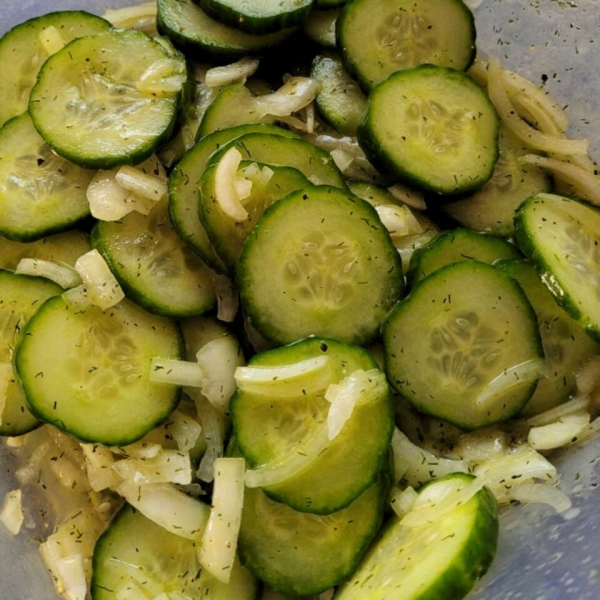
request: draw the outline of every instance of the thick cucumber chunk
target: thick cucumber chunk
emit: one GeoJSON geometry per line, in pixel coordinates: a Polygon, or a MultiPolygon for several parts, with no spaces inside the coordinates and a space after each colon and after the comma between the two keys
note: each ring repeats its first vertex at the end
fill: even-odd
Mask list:
{"type": "Polygon", "coordinates": [[[600,342],[600,218],[599,210],[582,201],[564,196],[543,193],[531,198],[521,207],[516,218],[516,232],[519,245],[534,264],[543,282],[553,295],[557,303],[565,309],[593,339],[600,342]]]}
{"type": "Polygon", "coordinates": [[[336,23],[341,11],[340,7],[327,10],[323,10],[313,11],[306,20],[303,25],[303,30],[306,36],[313,42],[328,49],[336,49],[336,23]]]}
{"type": "MultiPolygon", "coordinates": [[[[457,506],[447,514],[429,524],[413,528],[404,525],[398,517],[393,517],[385,527],[383,533],[363,560],[354,576],[338,590],[335,600],[459,600],[467,595],[477,580],[485,574],[495,556],[498,536],[498,525],[496,500],[488,488],[483,488],[466,502],[457,506]]],[[[473,479],[469,475],[456,474],[437,480],[422,488],[420,494],[436,495],[437,488],[445,490],[449,482],[466,487],[473,479]]]]}
{"type": "Polygon", "coordinates": [[[543,366],[543,352],[535,314],[525,295],[516,282],[493,267],[476,260],[448,265],[420,282],[406,299],[398,304],[385,323],[383,333],[386,371],[391,385],[420,411],[446,420],[464,429],[477,429],[512,417],[520,411],[533,394],[543,366]]]}
{"type": "Polygon", "coordinates": [[[349,72],[357,78],[365,88],[369,89],[395,72],[427,64],[464,70],[470,66],[475,56],[475,30],[473,14],[462,0],[353,0],[343,9],[337,25],[338,44],[349,72]]]}
{"type": "Polygon", "coordinates": [[[207,13],[215,19],[238,30],[254,34],[278,32],[283,29],[296,26],[307,16],[315,0],[195,0],[207,13]]]}
{"type": "Polygon", "coordinates": [[[57,156],[39,135],[27,113],[8,122],[0,131],[0,234],[13,240],[24,242],[30,242],[54,232],[67,229],[90,214],[90,210],[86,195],[86,189],[93,176],[93,172],[84,170],[57,156]]]}
{"type": "Polygon", "coordinates": [[[211,166],[204,174],[200,184],[201,191],[199,208],[201,220],[215,249],[230,271],[234,272],[245,240],[266,209],[277,201],[291,193],[313,186],[296,168],[269,166],[245,160],[240,166],[240,175],[252,183],[250,194],[243,202],[244,209],[248,212],[248,218],[243,222],[236,221],[224,213],[217,200],[216,185],[216,176],[218,165],[211,166]]]}
{"type": "Polygon", "coordinates": [[[13,368],[13,354],[26,324],[47,299],[62,293],[62,289],[46,279],[15,274],[8,271],[0,270],[0,369],[8,369],[10,373],[5,393],[6,397],[4,406],[0,410],[0,435],[19,435],[29,432],[38,425],[38,420],[29,412],[25,397],[19,385],[17,376],[13,368]]]}
{"type": "Polygon", "coordinates": [[[107,169],[124,164],[137,164],[148,158],[161,142],[165,141],[172,131],[179,103],[179,93],[175,91],[157,91],[161,84],[152,80],[153,71],[163,77],[179,74],[172,70],[180,67],[180,61],[170,60],[167,50],[144,34],[133,30],[115,30],[95,36],[76,40],[50,58],[43,66],[30,98],[29,110],[36,128],[49,145],[60,155],[83,167],[107,169]],[[147,87],[152,82],[157,88],[147,87]]]}
{"type": "Polygon", "coordinates": [[[247,238],[238,266],[238,283],[243,302],[252,323],[264,337],[282,344],[313,335],[326,336],[350,343],[365,344],[375,337],[384,318],[402,292],[404,287],[401,260],[375,210],[365,202],[336,188],[319,186],[289,195],[269,208],[247,238]]]}
{"type": "Polygon", "coordinates": [[[182,317],[202,314],[213,307],[216,301],[210,270],[202,262],[183,242],[170,223],[167,201],[162,201],[147,216],[133,212],[116,222],[99,222],[93,230],[92,243],[104,257],[111,269],[130,298],[151,312],[167,316],[182,317]]]}
{"type": "Polygon", "coordinates": [[[172,386],[150,383],[149,378],[152,358],[181,359],[183,354],[180,332],[174,324],[166,320],[150,315],[126,300],[106,312],[92,306],[86,308],[66,303],[62,296],[48,300],[28,323],[16,352],[16,367],[29,404],[34,415],[83,441],[111,446],[128,444],[138,440],[168,417],[179,401],[179,390],[172,386]]]}
{"type": "Polygon", "coordinates": [[[589,359],[599,353],[600,348],[565,311],[558,306],[550,293],[541,281],[532,265],[525,261],[503,261],[497,267],[517,280],[527,295],[538,317],[538,323],[548,368],[548,376],[540,379],[534,394],[521,413],[526,416],[537,414],[553,408],[568,399],[575,391],[575,376],[589,359]]]}
{"type": "Polygon", "coordinates": [[[515,246],[501,239],[476,233],[467,229],[457,229],[442,233],[429,244],[415,252],[411,259],[408,275],[411,286],[415,284],[440,268],[452,263],[474,260],[490,264],[499,260],[523,258],[515,246]]]}
{"type": "MultiPolygon", "coordinates": [[[[143,598],[176,597],[209,600],[255,600],[258,595],[258,582],[250,572],[236,562],[231,573],[230,583],[226,585],[218,581],[200,566],[197,557],[198,546],[197,542],[175,535],[148,519],[129,505],[125,505],[111,523],[96,545],[93,560],[93,577],[91,589],[92,600],[119,600],[123,598],[143,598]]],[[[206,506],[207,520],[210,509],[206,506]]]]}
{"type": "Polygon", "coordinates": [[[359,143],[373,164],[414,186],[437,194],[450,195],[469,192],[480,188],[491,178],[498,156],[499,119],[494,107],[483,90],[469,77],[460,71],[425,65],[415,69],[395,73],[375,88],[370,95],[366,111],[358,129],[359,143]]]}
{"type": "MultiPolygon", "coordinates": [[[[256,367],[279,367],[318,357],[329,357],[331,375],[325,388],[294,398],[269,398],[247,391],[238,390],[232,399],[231,413],[238,448],[252,469],[278,459],[298,447],[304,441],[311,438],[327,419],[330,402],[324,398],[328,384],[338,384],[341,380],[359,370],[367,371],[378,368],[370,354],[361,348],[322,338],[312,338],[291,345],[256,355],[249,364],[256,367]]],[[[270,497],[299,511],[317,514],[330,514],[347,506],[374,482],[387,458],[393,427],[393,413],[388,390],[380,394],[372,394],[367,403],[355,407],[350,418],[340,433],[317,458],[297,474],[283,482],[263,488],[270,497]]]]}
{"type": "Polygon", "coordinates": [[[17,26],[3,36],[0,42],[0,64],[2,64],[2,78],[0,82],[0,125],[26,111],[28,106],[30,92],[34,85],[40,68],[50,55],[56,51],[48,41],[50,35],[58,32],[60,42],[67,44],[77,38],[96,34],[110,29],[110,23],[101,18],[83,11],[66,11],[50,13],[27,21],[17,26]]]}

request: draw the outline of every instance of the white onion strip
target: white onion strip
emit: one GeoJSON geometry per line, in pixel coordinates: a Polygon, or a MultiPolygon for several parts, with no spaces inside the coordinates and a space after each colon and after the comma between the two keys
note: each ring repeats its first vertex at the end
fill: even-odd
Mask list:
{"type": "Polygon", "coordinates": [[[222,432],[220,419],[222,418],[218,411],[205,397],[193,388],[185,390],[195,401],[197,413],[199,418],[207,445],[206,451],[200,462],[196,475],[200,480],[208,483],[212,481],[214,476],[214,461],[223,455],[224,451],[224,437],[222,432]]]}
{"type": "Polygon", "coordinates": [[[171,385],[182,386],[201,387],[205,377],[205,373],[198,363],[178,360],[166,360],[159,358],[153,358],[151,364],[149,380],[154,383],[173,384],[171,385]]]}
{"type": "Polygon", "coordinates": [[[192,468],[189,454],[174,450],[163,449],[156,457],[148,459],[142,458],[129,458],[117,461],[112,465],[112,469],[121,479],[130,481],[138,486],[159,483],[171,483],[185,485],[192,483],[192,468]]]}
{"type": "Polygon", "coordinates": [[[236,175],[243,157],[240,152],[234,147],[227,151],[220,160],[217,166],[215,176],[215,198],[222,212],[231,219],[237,222],[243,222],[247,220],[249,215],[243,206],[237,193],[235,182],[236,175]]]}
{"type": "Polygon", "coordinates": [[[397,517],[402,518],[411,510],[418,496],[417,492],[410,486],[403,490],[396,488],[392,492],[390,502],[392,508],[397,517]]]}
{"type": "Polygon", "coordinates": [[[207,71],[205,77],[205,84],[211,88],[226,86],[235,83],[243,83],[256,72],[260,64],[257,59],[244,58],[235,63],[219,67],[212,68],[207,71]]]}
{"type": "Polygon", "coordinates": [[[108,9],[104,15],[104,18],[117,28],[134,29],[142,31],[146,33],[154,33],[156,30],[157,6],[156,1],[152,1],[143,3],[139,5],[127,7],[119,9],[108,9]]]}
{"type": "Polygon", "coordinates": [[[120,187],[126,190],[133,192],[142,197],[155,202],[159,201],[166,197],[167,193],[167,182],[161,177],[149,174],[130,166],[123,166],[117,172],[115,178],[120,187]]]}
{"type": "Polygon", "coordinates": [[[549,484],[531,483],[522,485],[511,490],[509,494],[509,499],[525,504],[540,503],[550,505],[558,514],[563,513],[570,509],[572,505],[570,498],[560,489],[549,484]]]}
{"type": "Polygon", "coordinates": [[[18,264],[15,273],[20,274],[43,277],[56,283],[64,289],[76,287],[82,283],[81,278],[77,272],[71,267],[47,260],[27,258],[23,258],[18,264]]]}
{"type": "Polygon", "coordinates": [[[22,505],[22,492],[20,488],[7,493],[4,500],[4,504],[0,512],[0,521],[11,535],[14,536],[18,535],[24,522],[24,515],[22,505]]]}
{"type": "Polygon", "coordinates": [[[590,415],[587,411],[583,410],[572,414],[564,416],[554,423],[532,428],[529,432],[528,437],[528,442],[531,447],[537,450],[548,450],[558,448],[566,445],[578,437],[581,433],[590,423],[590,415]]]}
{"type": "Polygon", "coordinates": [[[539,427],[553,423],[566,416],[588,409],[590,401],[589,396],[575,397],[571,400],[551,409],[527,419],[527,424],[532,427],[539,427]]]}
{"type": "Polygon", "coordinates": [[[320,82],[306,77],[292,77],[281,87],[273,93],[257,97],[255,101],[257,110],[264,116],[269,115],[277,117],[285,117],[301,110],[313,102],[320,92],[322,87],[320,82]]]}

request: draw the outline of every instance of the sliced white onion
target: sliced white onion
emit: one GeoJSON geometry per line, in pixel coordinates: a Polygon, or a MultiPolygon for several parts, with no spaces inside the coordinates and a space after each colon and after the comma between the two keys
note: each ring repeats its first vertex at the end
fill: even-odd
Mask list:
{"type": "Polygon", "coordinates": [[[24,515],[22,505],[22,489],[18,489],[9,492],[5,495],[3,507],[0,512],[0,521],[11,535],[14,536],[18,535],[24,522],[24,515]]]}
{"type": "Polygon", "coordinates": [[[148,174],[136,168],[129,166],[122,166],[116,173],[115,179],[119,186],[124,189],[133,192],[137,195],[152,201],[157,202],[166,197],[167,193],[167,184],[165,180],[159,176],[148,174]]]}
{"type": "Polygon", "coordinates": [[[139,5],[127,7],[119,9],[108,9],[104,15],[104,18],[117,28],[128,29],[134,29],[142,31],[146,33],[156,33],[157,4],[154,0],[139,5]]]}
{"type": "Polygon", "coordinates": [[[3,424],[3,417],[6,404],[8,387],[10,382],[14,381],[15,376],[13,371],[13,367],[11,363],[0,363],[0,424],[3,424]]]}
{"type": "Polygon", "coordinates": [[[214,577],[225,584],[229,582],[236,556],[238,536],[241,523],[244,495],[244,484],[245,462],[243,458],[218,458],[214,464],[214,488],[210,515],[198,553],[199,563],[214,577]]]}
{"type": "Polygon", "coordinates": [[[253,187],[253,182],[245,177],[241,176],[238,172],[234,180],[234,186],[236,194],[240,201],[244,201],[251,196],[253,187]]]}
{"type": "Polygon", "coordinates": [[[455,454],[468,463],[491,459],[507,452],[509,445],[509,436],[505,431],[493,428],[487,428],[485,429],[461,435],[460,439],[453,449],[453,454],[455,454]]]}
{"type": "Polygon", "coordinates": [[[212,88],[225,86],[237,83],[243,83],[256,72],[260,64],[257,59],[244,58],[237,62],[224,66],[211,68],[206,72],[205,83],[207,86],[212,88]]]}
{"type": "Polygon", "coordinates": [[[132,444],[122,447],[115,447],[111,448],[111,451],[116,454],[127,458],[131,457],[149,459],[157,457],[163,449],[160,444],[148,442],[142,440],[132,444]]]}
{"type": "Polygon", "coordinates": [[[587,427],[590,421],[590,414],[585,410],[583,410],[572,414],[561,417],[557,422],[532,428],[529,432],[528,437],[528,442],[531,447],[537,450],[548,450],[561,447],[571,442],[578,437],[581,432],[587,427]]]}
{"type": "Polygon", "coordinates": [[[230,323],[234,321],[239,309],[239,295],[235,286],[229,277],[216,273],[212,273],[211,278],[217,298],[217,318],[226,323],[230,323]]]}
{"type": "Polygon", "coordinates": [[[572,414],[587,410],[590,402],[589,396],[580,396],[573,399],[558,406],[532,417],[527,420],[527,424],[532,427],[538,427],[550,424],[558,421],[563,418],[572,414]]]}
{"type": "Polygon", "coordinates": [[[584,395],[587,395],[593,392],[600,384],[600,356],[595,356],[588,360],[576,377],[576,386],[579,392],[584,395]]]}
{"type": "Polygon", "coordinates": [[[389,193],[395,198],[405,204],[417,210],[424,210],[427,208],[423,194],[408,187],[401,184],[396,184],[388,189],[389,193]]]}
{"type": "Polygon", "coordinates": [[[72,267],[47,260],[27,258],[23,258],[16,267],[16,273],[34,276],[43,277],[56,283],[64,289],[76,287],[82,283],[80,276],[72,267]]]}
{"type": "Polygon", "coordinates": [[[285,117],[301,110],[313,102],[321,90],[321,83],[315,80],[304,77],[291,77],[283,86],[273,93],[260,96],[256,98],[256,106],[258,111],[264,115],[268,115],[280,117],[285,117]]]}
{"type": "Polygon", "coordinates": [[[180,92],[187,80],[187,73],[185,63],[177,58],[165,58],[156,61],[148,67],[146,71],[142,74],[136,85],[137,91],[148,93],[154,96],[172,95],[180,92]]]}
{"type": "Polygon", "coordinates": [[[530,504],[539,503],[546,504],[555,509],[558,514],[562,513],[570,509],[572,505],[570,498],[559,488],[549,484],[532,483],[522,485],[511,490],[509,494],[510,499],[525,504],[530,504]]]}
{"type": "Polygon", "coordinates": [[[403,237],[409,235],[417,235],[422,232],[422,228],[420,224],[413,214],[408,206],[388,205],[380,205],[375,207],[380,219],[390,235],[392,239],[403,237]]]}
{"type": "Polygon", "coordinates": [[[114,462],[114,457],[111,451],[106,447],[96,444],[80,444],[84,453],[86,461],[88,479],[92,490],[99,492],[114,487],[120,483],[120,480],[112,469],[114,462]]]}
{"type": "Polygon", "coordinates": [[[51,56],[61,50],[65,45],[65,41],[57,28],[53,26],[50,26],[43,29],[39,35],[39,39],[45,51],[51,56]]]}
{"type": "Polygon", "coordinates": [[[202,427],[197,421],[179,410],[175,410],[171,415],[170,418],[169,432],[181,452],[190,452],[196,445],[202,433],[202,427]]]}
{"type": "Polygon", "coordinates": [[[192,470],[189,454],[173,450],[164,449],[156,457],[148,459],[142,458],[130,458],[117,461],[112,466],[113,471],[122,479],[131,481],[138,486],[157,483],[171,483],[184,485],[192,483],[192,470]]]}
{"type": "Polygon", "coordinates": [[[315,102],[310,103],[305,109],[306,113],[306,123],[307,133],[312,134],[315,129],[315,102]]]}
{"type": "Polygon", "coordinates": [[[294,116],[286,116],[282,117],[278,117],[279,123],[286,124],[292,129],[298,132],[303,133],[307,133],[308,129],[307,124],[299,118],[294,116]]]}
{"type": "Polygon", "coordinates": [[[182,386],[201,387],[205,377],[205,373],[198,363],[178,360],[167,360],[159,358],[152,358],[149,380],[154,383],[161,383],[182,386]]]}
{"type": "Polygon", "coordinates": [[[328,356],[319,356],[287,365],[274,367],[249,366],[237,368],[234,375],[237,387],[242,391],[258,395],[281,398],[296,398],[317,393],[325,390],[329,386],[332,377],[331,362],[328,356]]]}
{"type": "Polygon", "coordinates": [[[88,584],[86,578],[84,566],[84,557],[80,554],[75,554],[63,558],[59,558],[53,565],[53,573],[60,581],[64,590],[62,596],[67,600],[86,600],[88,584]]]}
{"type": "Polygon", "coordinates": [[[354,157],[347,153],[341,149],[333,149],[330,153],[336,165],[342,173],[345,173],[350,165],[354,162],[354,157]]]}
{"type": "Polygon", "coordinates": [[[235,188],[235,179],[240,164],[242,160],[242,156],[238,149],[233,147],[224,154],[217,166],[215,176],[215,198],[220,208],[225,215],[237,222],[243,222],[247,220],[249,216],[242,204],[235,188]]]}
{"type": "Polygon", "coordinates": [[[399,518],[403,518],[412,508],[418,496],[417,492],[410,486],[403,490],[396,487],[391,494],[390,505],[394,512],[399,518]]]}
{"type": "Polygon", "coordinates": [[[224,439],[221,420],[223,415],[201,394],[195,389],[186,390],[190,396],[194,399],[198,415],[207,445],[206,451],[200,462],[197,472],[197,476],[201,481],[208,482],[212,482],[214,475],[214,461],[224,455],[224,439]]]}

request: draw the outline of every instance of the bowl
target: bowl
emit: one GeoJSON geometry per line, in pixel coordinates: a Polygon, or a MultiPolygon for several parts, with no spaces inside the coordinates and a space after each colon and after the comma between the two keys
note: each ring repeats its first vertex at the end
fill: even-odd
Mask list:
{"type": "MultiPolygon", "coordinates": [[[[599,437],[562,454],[556,460],[561,477],[561,486],[572,498],[574,507],[566,519],[543,505],[517,506],[503,511],[498,555],[490,571],[480,582],[471,597],[480,600],[596,600],[600,595],[600,540],[597,511],[600,495],[595,489],[599,483],[600,443],[599,437]]],[[[597,40],[599,0],[468,0],[476,14],[479,52],[500,58],[503,64],[545,87],[566,107],[572,123],[571,137],[590,138],[592,156],[600,157],[600,71],[600,45],[597,40]]],[[[46,537],[50,532],[41,528],[26,528],[14,539],[0,526],[0,598],[8,600],[50,600],[56,597],[50,577],[41,563],[36,536],[46,537]]],[[[6,2],[0,16],[0,34],[26,19],[46,12],[79,8],[102,15],[106,9],[130,5],[134,0],[22,0],[18,2],[6,2]]],[[[0,452],[4,475],[0,483],[0,501],[6,492],[17,486],[11,472],[10,449],[2,446],[0,452]]]]}

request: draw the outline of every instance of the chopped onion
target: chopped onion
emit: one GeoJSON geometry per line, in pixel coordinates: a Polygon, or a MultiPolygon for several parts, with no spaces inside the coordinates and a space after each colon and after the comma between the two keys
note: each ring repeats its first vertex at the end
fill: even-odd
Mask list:
{"type": "Polygon", "coordinates": [[[146,2],[142,4],[118,9],[108,9],[104,15],[104,18],[117,28],[141,30],[146,33],[151,34],[156,32],[157,6],[156,1],[146,2]]]}
{"type": "Polygon", "coordinates": [[[224,154],[218,164],[215,175],[215,198],[220,208],[225,215],[237,222],[243,222],[247,220],[249,215],[243,206],[237,193],[235,182],[236,175],[242,160],[242,155],[237,148],[233,147],[224,154]]]}
{"type": "Polygon", "coordinates": [[[510,500],[517,501],[523,504],[543,503],[548,505],[555,509],[557,513],[562,513],[570,509],[572,505],[570,498],[559,488],[549,484],[533,483],[528,483],[512,489],[509,494],[510,500]]]}
{"type": "Polygon", "coordinates": [[[22,489],[18,489],[8,492],[5,496],[4,503],[1,511],[0,512],[0,521],[12,536],[18,535],[24,522],[24,515],[22,505],[22,489]]]}
{"type": "Polygon", "coordinates": [[[96,444],[80,444],[84,453],[86,461],[88,481],[93,491],[99,492],[114,487],[119,484],[120,480],[111,468],[114,463],[114,458],[112,452],[106,447],[96,444]]]}
{"type": "Polygon", "coordinates": [[[354,158],[354,162],[352,166],[357,166],[364,170],[371,178],[378,176],[377,172],[368,161],[364,153],[360,147],[356,138],[348,136],[340,136],[333,134],[324,134],[308,134],[303,137],[311,143],[331,153],[333,151],[337,149],[341,150],[354,158]]]}
{"type": "Polygon", "coordinates": [[[532,428],[529,432],[528,437],[528,442],[531,447],[537,450],[548,450],[561,447],[576,439],[581,432],[586,428],[590,421],[590,415],[588,411],[583,410],[572,414],[564,416],[554,423],[532,428]]]}
{"type": "Polygon", "coordinates": [[[345,173],[350,166],[355,158],[341,149],[333,149],[330,153],[336,165],[342,173],[345,173]]]}
{"type": "Polygon", "coordinates": [[[140,78],[136,85],[137,91],[148,93],[157,96],[170,95],[181,92],[182,89],[187,80],[187,72],[185,63],[182,59],[174,58],[165,58],[156,61],[150,65],[140,78]]]}
{"type": "Polygon", "coordinates": [[[576,386],[579,392],[585,395],[590,394],[600,385],[600,356],[595,356],[588,360],[576,377],[576,386]]]}
{"type": "Polygon", "coordinates": [[[492,428],[487,428],[482,430],[471,432],[466,434],[462,434],[458,442],[453,449],[453,454],[455,454],[468,463],[491,459],[501,454],[505,454],[509,447],[509,438],[507,433],[503,430],[492,428]]]}
{"type": "Polygon", "coordinates": [[[527,424],[532,427],[538,427],[550,424],[555,422],[566,416],[582,411],[587,410],[590,402],[588,396],[584,396],[582,397],[577,397],[558,406],[532,417],[527,420],[527,424]]]}
{"type": "Polygon", "coordinates": [[[250,366],[237,368],[234,375],[237,386],[240,390],[253,394],[280,398],[296,398],[324,391],[329,386],[332,377],[331,362],[328,356],[319,356],[283,366],[273,367],[250,366]]]}
{"type": "Polygon", "coordinates": [[[167,360],[159,358],[152,358],[149,380],[154,383],[159,383],[170,384],[178,386],[184,386],[201,387],[205,377],[205,373],[198,363],[179,360],[167,360]]]}
{"type": "Polygon", "coordinates": [[[166,197],[167,193],[167,183],[163,178],[145,173],[138,169],[128,166],[123,166],[117,172],[115,179],[121,188],[133,192],[138,195],[149,200],[157,202],[166,197]]]}
{"type": "Polygon", "coordinates": [[[10,363],[0,363],[0,424],[3,423],[4,410],[6,405],[8,387],[10,382],[14,381],[15,377],[12,364],[10,363]]]}
{"type": "Polygon", "coordinates": [[[245,200],[251,196],[253,187],[253,182],[249,179],[238,174],[233,181],[236,194],[240,201],[245,200]]]}
{"type": "Polygon", "coordinates": [[[214,488],[210,515],[198,554],[199,563],[214,577],[225,584],[229,583],[236,556],[238,536],[241,523],[244,495],[244,482],[245,462],[243,458],[218,458],[214,464],[214,488]]]}
{"type": "Polygon", "coordinates": [[[301,110],[313,102],[321,90],[321,83],[315,80],[304,77],[291,77],[283,86],[276,91],[272,93],[257,97],[255,102],[258,111],[264,115],[269,115],[279,117],[285,117],[301,110]]]}
{"type": "Polygon", "coordinates": [[[224,437],[221,424],[221,414],[203,395],[192,389],[187,392],[194,400],[207,445],[206,451],[200,462],[197,472],[197,476],[201,481],[208,482],[212,482],[214,475],[214,461],[224,455],[224,437]]]}
{"type": "Polygon", "coordinates": [[[408,206],[418,210],[426,210],[427,207],[422,193],[407,187],[401,184],[396,184],[388,189],[389,193],[395,198],[408,206]]]}
{"type": "Polygon", "coordinates": [[[380,205],[375,207],[380,219],[390,235],[392,239],[403,237],[410,235],[417,235],[421,233],[422,229],[421,225],[407,206],[389,205],[380,205]]]}
{"type": "Polygon", "coordinates": [[[39,259],[22,258],[16,268],[16,273],[20,274],[43,277],[56,283],[60,286],[65,289],[76,287],[82,283],[80,276],[74,269],[69,266],[57,263],[52,261],[39,259]]]}
{"type": "Polygon", "coordinates": [[[217,299],[217,318],[226,323],[230,323],[234,321],[239,309],[239,297],[237,289],[229,277],[216,273],[212,273],[211,277],[217,299]]]}
{"type": "Polygon", "coordinates": [[[192,483],[192,468],[189,454],[174,450],[163,449],[155,458],[129,458],[115,462],[112,466],[113,471],[122,479],[130,481],[138,486],[159,483],[172,483],[185,485],[192,483]]]}
{"type": "Polygon", "coordinates": [[[196,447],[202,431],[201,425],[194,419],[177,409],[171,414],[170,419],[169,432],[181,452],[189,452],[196,447]]]}
{"type": "Polygon", "coordinates": [[[128,503],[138,510],[146,517],[172,533],[188,539],[197,541],[201,539],[209,517],[209,508],[203,503],[190,497],[171,484],[165,483],[137,486],[131,481],[125,481],[116,488],[117,493],[124,497],[128,503]]]}
{"type": "Polygon", "coordinates": [[[51,447],[49,442],[43,442],[35,447],[31,454],[27,458],[27,462],[16,471],[15,475],[18,481],[23,485],[32,483],[39,474],[40,465],[49,452],[51,447]]]}
{"type": "Polygon", "coordinates": [[[66,44],[61,34],[57,28],[53,26],[50,26],[43,29],[39,35],[39,39],[45,51],[51,56],[61,50],[66,44]]]}
{"type": "Polygon", "coordinates": [[[157,457],[163,449],[161,445],[156,443],[150,443],[142,440],[132,444],[122,447],[115,447],[111,448],[111,452],[127,458],[131,457],[148,459],[157,457]]]}
{"type": "Polygon", "coordinates": [[[392,493],[390,503],[394,512],[399,518],[403,518],[412,508],[418,496],[417,492],[410,486],[403,490],[396,488],[392,493]]]}
{"type": "Polygon", "coordinates": [[[212,88],[225,86],[237,83],[243,83],[256,72],[260,64],[257,59],[244,58],[237,62],[224,66],[211,68],[206,72],[205,83],[207,86],[212,88]]]}

